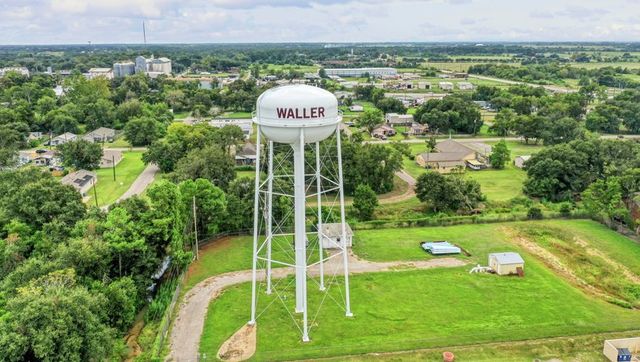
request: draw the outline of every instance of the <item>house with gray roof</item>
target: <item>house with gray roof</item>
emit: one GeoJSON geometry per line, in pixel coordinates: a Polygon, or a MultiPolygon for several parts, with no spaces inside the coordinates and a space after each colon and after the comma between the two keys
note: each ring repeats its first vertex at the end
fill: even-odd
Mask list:
{"type": "Polygon", "coordinates": [[[117,132],[113,129],[104,127],[100,127],[82,136],[82,139],[92,143],[98,143],[113,142],[117,132]]]}
{"type": "Polygon", "coordinates": [[[73,141],[77,139],[77,135],[73,133],[67,132],[53,138],[49,141],[47,141],[46,145],[57,146],[73,141]]]}
{"type": "Polygon", "coordinates": [[[435,152],[427,152],[417,155],[415,159],[417,164],[422,167],[432,169],[441,173],[448,173],[458,169],[464,169],[468,167],[473,170],[477,170],[488,167],[488,157],[491,152],[491,146],[478,142],[461,142],[450,139],[436,143],[435,152]]]}
{"type": "Polygon", "coordinates": [[[84,170],[78,170],[78,171],[70,173],[65,176],[61,179],[61,183],[65,185],[69,185],[75,188],[83,197],[87,196],[91,188],[97,181],[97,177],[96,173],[90,171],[84,170]]]}

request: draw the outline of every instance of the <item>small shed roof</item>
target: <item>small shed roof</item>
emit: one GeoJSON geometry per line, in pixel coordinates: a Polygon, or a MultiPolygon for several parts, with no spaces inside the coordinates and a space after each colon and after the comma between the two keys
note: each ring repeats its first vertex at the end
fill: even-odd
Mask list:
{"type": "MultiPolygon", "coordinates": [[[[321,231],[324,236],[331,238],[341,237],[342,233],[341,223],[324,223],[321,227],[321,231]]],[[[346,232],[347,236],[352,236],[353,232],[349,224],[345,223],[346,232]]]]}
{"type": "Polygon", "coordinates": [[[524,264],[524,260],[522,258],[518,253],[514,252],[505,252],[503,253],[495,253],[489,254],[489,259],[495,258],[498,263],[502,265],[517,264],[524,264]]]}

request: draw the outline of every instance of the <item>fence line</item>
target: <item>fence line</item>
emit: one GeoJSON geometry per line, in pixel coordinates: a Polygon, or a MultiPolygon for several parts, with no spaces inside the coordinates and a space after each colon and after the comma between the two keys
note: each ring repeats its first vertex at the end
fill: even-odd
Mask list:
{"type": "Polygon", "coordinates": [[[158,334],[157,343],[154,344],[154,348],[152,355],[155,357],[159,357],[164,345],[164,341],[168,332],[171,322],[175,305],[182,288],[182,284],[186,274],[186,270],[183,270],[178,278],[178,282],[170,303],[165,312],[160,325],[160,331],[158,334]]]}
{"type": "MultiPolygon", "coordinates": [[[[445,226],[465,224],[496,223],[503,222],[532,220],[526,212],[512,213],[480,215],[450,216],[430,217],[416,219],[394,220],[376,220],[364,222],[358,222],[351,225],[353,230],[366,230],[388,228],[413,227],[436,226],[445,226]]],[[[543,212],[542,219],[556,219],[560,218],[575,219],[590,219],[592,216],[587,213],[579,211],[575,211],[569,214],[565,214],[558,212],[543,212]]]]}
{"type": "MultiPolygon", "coordinates": [[[[160,358],[168,331],[171,324],[174,310],[183,286],[183,283],[186,276],[187,267],[179,274],[177,285],[172,297],[171,301],[164,313],[156,339],[153,348],[152,354],[154,358],[160,358]]],[[[241,231],[225,232],[219,233],[203,238],[203,240],[199,242],[199,246],[205,246],[226,237],[234,236],[249,235],[251,230],[239,230],[241,231]]]]}

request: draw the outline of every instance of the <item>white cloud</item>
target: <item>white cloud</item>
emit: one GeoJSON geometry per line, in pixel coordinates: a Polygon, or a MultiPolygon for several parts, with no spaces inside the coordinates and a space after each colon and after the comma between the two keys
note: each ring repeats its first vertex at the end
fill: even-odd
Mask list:
{"type": "Polygon", "coordinates": [[[273,42],[296,41],[302,42],[407,41],[469,41],[586,40],[635,41],[640,35],[636,18],[631,15],[640,13],[640,2],[628,0],[611,0],[606,2],[606,9],[602,0],[386,0],[0,0],[0,43],[9,44],[32,43],[84,43],[90,39],[95,43],[140,43],[141,37],[140,21],[147,19],[148,39],[153,42],[273,42]]]}

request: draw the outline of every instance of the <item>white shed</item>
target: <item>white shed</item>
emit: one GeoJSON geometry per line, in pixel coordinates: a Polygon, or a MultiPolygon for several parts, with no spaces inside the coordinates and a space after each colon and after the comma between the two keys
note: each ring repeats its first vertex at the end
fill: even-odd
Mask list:
{"type": "Polygon", "coordinates": [[[503,275],[520,274],[519,270],[524,273],[524,261],[521,256],[517,253],[513,252],[505,252],[503,253],[495,253],[489,254],[488,261],[489,266],[499,275],[503,275]]]}
{"type": "Polygon", "coordinates": [[[520,155],[522,156],[518,156],[514,159],[514,163],[515,167],[523,169],[525,162],[531,158],[531,156],[529,155],[520,155]]]}
{"type": "MultiPolygon", "coordinates": [[[[327,223],[321,225],[322,241],[322,247],[325,249],[335,249],[341,247],[342,230],[341,223],[327,223]]],[[[353,232],[349,224],[345,223],[346,232],[346,236],[347,246],[350,247],[352,246],[353,232]]]]}

